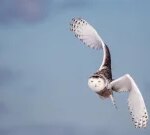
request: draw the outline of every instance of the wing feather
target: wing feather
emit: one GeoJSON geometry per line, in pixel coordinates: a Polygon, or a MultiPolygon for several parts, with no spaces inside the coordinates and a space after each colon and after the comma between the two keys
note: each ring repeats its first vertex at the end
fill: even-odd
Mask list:
{"type": "Polygon", "coordinates": [[[89,47],[91,48],[98,49],[102,48],[104,45],[104,43],[100,36],[98,34],[96,30],[87,22],[83,19],[79,18],[73,18],[71,23],[70,24],[70,30],[74,32],[75,36],[79,39],[89,47]]]}
{"type": "Polygon", "coordinates": [[[145,105],[144,100],[140,91],[138,87],[133,79],[130,75],[127,74],[123,76],[118,79],[115,80],[110,83],[112,90],[119,92],[126,91],[130,92],[129,93],[128,100],[128,106],[131,116],[132,114],[132,119],[134,122],[136,129],[137,127],[140,128],[145,127],[147,126],[148,116],[147,110],[145,105]]]}

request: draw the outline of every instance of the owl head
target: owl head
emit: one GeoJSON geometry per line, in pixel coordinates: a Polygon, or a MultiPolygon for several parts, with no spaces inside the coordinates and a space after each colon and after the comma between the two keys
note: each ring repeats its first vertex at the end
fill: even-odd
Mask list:
{"type": "Polygon", "coordinates": [[[105,82],[103,78],[99,77],[90,77],[88,80],[88,86],[95,92],[99,92],[104,89],[106,85],[105,86],[105,82]]]}

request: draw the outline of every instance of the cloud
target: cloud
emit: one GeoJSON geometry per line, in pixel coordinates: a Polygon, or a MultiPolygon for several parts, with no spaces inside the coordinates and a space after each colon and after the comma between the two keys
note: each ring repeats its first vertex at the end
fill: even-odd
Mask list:
{"type": "MultiPolygon", "coordinates": [[[[6,135],[5,134],[9,133],[9,135],[43,135],[41,134],[46,135],[84,135],[82,134],[91,135],[99,135],[99,132],[96,131],[98,130],[94,130],[94,131],[89,129],[85,129],[80,127],[80,128],[75,126],[59,125],[52,126],[51,124],[51,126],[47,125],[41,125],[35,126],[37,125],[33,126],[35,125],[31,126],[27,126],[19,127],[14,127],[10,129],[0,129],[0,134],[6,135]]],[[[109,134],[106,133],[111,133],[109,131],[105,132],[107,131],[104,132],[100,130],[101,131],[100,133],[103,134],[105,133],[107,134],[104,134],[107,135],[109,134]]]]}
{"type": "Polygon", "coordinates": [[[10,132],[9,131],[4,129],[0,129],[0,135],[11,135],[9,134],[10,132]]]}
{"type": "Polygon", "coordinates": [[[15,21],[21,21],[29,23],[38,22],[44,19],[45,19],[48,14],[48,0],[1,0],[0,3],[0,23],[11,23],[15,21]]]}
{"type": "Polygon", "coordinates": [[[55,14],[55,16],[58,12],[56,11],[67,9],[67,10],[71,8],[82,8],[86,6],[90,3],[85,0],[0,0],[0,23],[3,24],[11,24],[15,22],[34,23],[40,22],[42,21],[51,14],[55,14]]]}
{"type": "Polygon", "coordinates": [[[10,69],[5,67],[0,67],[0,86],[7,84],[11,81],[14,81],[15,79],[16,77],[17,79],[18,73],[16,73],[10,69]]]}
{"type": "Polygon", "coordinates": [[[8,109],[4,103],[2,102],[0,102],[0,115],[3,114],[4,114],[8,113],[8,109]]]}
{"type": "Polygon", "coordinates": [[[82,8],[88,5],[90,3],[88,1],[84,0],[65,0],[62,5],[62,6],[64,9],[68,8],[66,9],[75,8],[82,8]]]}
{"type": "MultiPolygon", "coordinates": [[[[129,134],[134,134],[139,135],[142,133],[138,131],[140,130],[135,131],[134,127],[133,130],[121,131],[117,126],[117,129],[110,130],[110,127],[104,128],[98,127],[100,128],[95,128],[93,129],[88,127],[88,128],[81,127],[77,126],[57,125],[33,125],[31,126],[22,126],[18,127],[6,128],[4,129],[0,128],[0,134],[3,135],[85,135],[111,135],[109,134],[113,135],[120,134],[124,135],[129,134]]],[[[149,135],[149,129],[145,129],[144,135],[149,135]]]]}

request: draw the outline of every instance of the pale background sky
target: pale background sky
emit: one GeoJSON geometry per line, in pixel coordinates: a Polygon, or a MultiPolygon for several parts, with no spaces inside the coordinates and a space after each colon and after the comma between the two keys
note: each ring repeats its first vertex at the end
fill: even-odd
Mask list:
{"type": "Polygon", "coordinates": [[[148,0],[69,0],[0,0],[0,135],[77,135],[120,135],[150,135],[150,123],[146,129],[135,129],[127,109],[127,96],[129,95],[124,93],[120,94],[115,93],[116,102],[119,109],[115,110],[110,100],[102,100],[88,88],[87,83],[88,77],[99,68],[102,60],[102,51],[96,51],[88,48],[75,38],[69,30],[69,23],[73,17],[81,17],[85,19],[96,28],[105,42],[110,48],[112,59],[112,69],[114,78],[119,77],[126,73],[130,73],[137,83],[142,93],[146,103],[149,114],[150,112],[150,91],[149,87],[150,83],[149,73],[150,65],[150,7],[150,1],[148,0]]]}

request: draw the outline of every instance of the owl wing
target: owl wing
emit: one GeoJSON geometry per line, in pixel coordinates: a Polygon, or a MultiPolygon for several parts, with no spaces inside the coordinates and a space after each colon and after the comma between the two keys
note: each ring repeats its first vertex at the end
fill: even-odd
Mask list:
{"type": "Polygon", "coordinates": [[[75,36],[79,39],[85,44],[89,47],[91,48],[98,49],[102,48],[104,46],[104,42],[103,41],[96,31],[89,23],[84,20],[80,18],[73,18],[71,23],[70,24],[70,30],[74,32],[75,36]]]}
{"type": "Polygon", "coordinates": [[[148,119],[148,115],[146,107],[142,96],[141,93],[132,77],[129,75],[127,74],[111,82],[110,85],[112,89],[113,90],[118,92],[127,91],[129,92],[128,103],[129,110],[131,115],[132,115],[132,120],[134,121],[136,129],[138,126],[139,128],[146,127],[148,119]]]}

